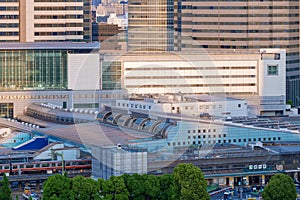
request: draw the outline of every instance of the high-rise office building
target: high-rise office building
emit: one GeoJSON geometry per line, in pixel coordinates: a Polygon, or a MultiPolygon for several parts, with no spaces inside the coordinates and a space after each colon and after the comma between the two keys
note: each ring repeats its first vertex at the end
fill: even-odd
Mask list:
{"type": "Polygon", "coordinates": [[[91,16],[90,14],[91,0],[0,0],[0,42],[21,42],[64,41],[91,41],[91,16]]]}
{"type": "Polygon", "coordinates": [[[19,0],[11,0],[9,1],[5,0],[1,0],[0,3],[0,42],[4,42],[8,41],[13,42],[19,41],[19,0]]]}
{"type": "Polygon", "coordinates": [[[132,0],[128,2],[128,23],[130,26],[128,29],[128,51],[169,51],[173,50],[173,23],[174,5],[172,0],[132,0]]]}
{"type": "MultiPolygon", "coordinates": [[[[252,52],[258,52],[260,48],[283,48],[287,50],[287,99],[291,99],[296,104],[300,104],[300,80],[299,57],[299,1],[291,0],[250,0],[246,1],[242,0],[211,0],[207,1],[203,0],[178,0],[172,1],[174,10],[168,9],[167,4],[153,6],[157,1],[132,1],[129,5],[129,21],[128,30],[136,28],[137,24],[145,30],[153,28],[152,23],[159,27],[166,23],[174,24],[174,51],[185,51],[199,48],[203,48],[208,51],[229,52],[243,52],[247,51],[252,52]],[[150,7],[155,11],[159,9],[168,11],[167,17],[159,18],[160,13],[150,13],[143,9],[150,7]],[[168,22],[171,18],[172,15],[173,22],[168,22]],[[143,18],[148,20],[140,19],[143,18]]],[[[138,43],[136,38],[141,39],[132,34],[133,40],[129,32],[129,47],[134,45],[139,45],[147,51],[146,44],[142,42],[138,43]]],[[[151,41],[159,41],[163,38],[168,38],[168,35],[160,36],[154,35],[149,32],[151,41]]],[[[149,36],[147,34],[143,34],[143,40],[149,36]]],[[[171,47],[167,50],[173,50],[171,47]]]]}

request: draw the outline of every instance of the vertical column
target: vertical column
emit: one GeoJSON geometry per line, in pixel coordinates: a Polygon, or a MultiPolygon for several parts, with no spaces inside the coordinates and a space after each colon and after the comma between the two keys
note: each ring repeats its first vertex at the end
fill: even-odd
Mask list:
{"type": "Polygon", "coordinates": [[[264,185],[265,185],[265,175],[262,175],[261,178],[261,184],[264,185]]]}
{"type": "Polygon", "coordinates": [[[246,176],[244,180],[242,181],[246,181],[244,183],[245,185],[249,185],[249,176],[246,176]]]}
{"type": "Polygon", "coordinates": [[[34,0],[20,0],[20,7],[19,5],[20,11],[19,15],[20,31],[20,42],[34,42],[34,0]]]}
{"type": "Polygon", "coordinates": [[[234,187],[234,177],[229,177],[229,184],[233,189],[234,187]]]}

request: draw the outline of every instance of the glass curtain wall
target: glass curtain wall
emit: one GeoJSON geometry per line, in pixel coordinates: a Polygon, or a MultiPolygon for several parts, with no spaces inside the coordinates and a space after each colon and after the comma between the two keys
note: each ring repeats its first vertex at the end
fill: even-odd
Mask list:
{"type": "Polygon", "coordinates": [[[67,89],[67,52],[60,50],[2,50],[0,53],[0,90],[43,90],[47,89],[52,90],[56,90],[67,89]]]}

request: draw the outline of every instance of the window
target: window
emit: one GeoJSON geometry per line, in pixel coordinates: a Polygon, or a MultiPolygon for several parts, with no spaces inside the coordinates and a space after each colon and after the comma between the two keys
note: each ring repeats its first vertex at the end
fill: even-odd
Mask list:
{"type": "Polygon", "coordinates": [[[268,65],[267,71],[268,69],[267,74],[270,75],[278,75],[278,65],[268,65]]]}

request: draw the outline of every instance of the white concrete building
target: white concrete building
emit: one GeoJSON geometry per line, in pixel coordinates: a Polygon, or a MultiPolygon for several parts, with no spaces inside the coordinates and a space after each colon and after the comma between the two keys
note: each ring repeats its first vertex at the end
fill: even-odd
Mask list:
{"type": "Polygon", "coordinates": [[[121,83],[123,88],[127,89],[129,94],[142,94],[146,95],[157,94],[211,94],[220,94],[241,99],[246,99],[253,108],[253,114],[266,115],[282,115],[285,113],[286,77],[285,69],[286,63],[286,51],[282,49],[263,49],[254,54],[241,54],[235,53],[229,54],[223,54],[217,53],[209,54],[205,52],[181,54],[169,53],[155,54],[147,53],[139,54],[134,52],[123,55],[105,55],[103,61],[106,62],[112,61],[120,63],[122,71],[122,79],[118,81],[121,83]]]}
{"type": "Polygon", "coordinates": [[[142,174],[147,174],[147,151],[136,151],[128,149],[124,149],[120,147],[92,147],[92,154],[94,155],[92,159],[92,177],[97,178],[101,178],[108,179],[112,176],[119,176],[125,173],[128,174],[135,174],[133,173],[142,174]]]}
{"type": "Polygon", "coordinates": [[[247,110],[248,109],[246,101],[237,99],[221,97],[205,95],[182,96],[182,100],[173,95],[167,95],[165,99],[159,98],[148,99],[142,100],[130,100],[122,99],[116,101],[116,107],[119,108],[131,110],[139,110],[148,111],[151,113],[169,113],[180,114],[189,116],[202,117],[211,117],[209,116],[218,117],[246,117],[248,113],[247,110]]]}
{"type": "Polygon", "coordinates": [[[128,24],[128,20],[126,15],[118,15],[115,13],[111,13],[108,19],[107,20],[107,24],[114,24],[119,25],[117,26],[125,30],[126,28],[127,30],[128,24]]]}

